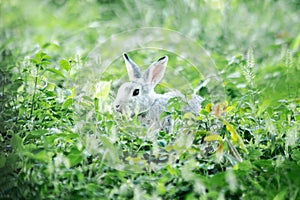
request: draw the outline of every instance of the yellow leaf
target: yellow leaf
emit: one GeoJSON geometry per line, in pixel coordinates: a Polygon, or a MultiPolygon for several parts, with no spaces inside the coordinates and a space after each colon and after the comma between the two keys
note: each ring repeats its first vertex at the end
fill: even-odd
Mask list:
{"type": "Polygon", "coordinates": [[[220,143],[216,151],[217,154],[223,152],[224,148],[224,144],[222,143],[220,143]]]}
{"type": "Polygon", "coordinates": [[[226,121],[224,119],[224,124],[226,125],[226,129],[231,133],[231,138],[233,143],[237,143],[238,142],[240,147],[248,153],[248,151],[242,139],[238,134],[233,126],[226,121]]]}
{"type": "Polygon", "coordinates": [[[239,137],[236,131],[233,127],[234,126],[230,125],[227,121],[224,121],[225,125],[226,125],[226,129],[231,133],[231,138],[234,143],[236,143],[238,141],[239,137]]]}
{"type": "Polygon", "coordinates": [[[210,103],[205,106],[205,110],[208,112],[211,112],[212,108],[212,103],[210,103]]]}
{"type": "Polygon", "coordinates": [[[175,148],[171,145],[167,145],[165,148],[166,151],[169,152],[175,148]]]}
{"type": "Polygon", "coordinates": [[[229,106],[226,108],[226,112],[229,112],[234,109],[234,106],[229,106]]]}
{"type": "Polygon", "coordinates": [[[234,170],[238,170],[239,168],[238,164],[235,164],[233,167],[234,170]]]}
{"type": "Polygon", "coordinates": [[[209,142],[214,141],[222,141],[222,137],[220,135],[216,134],[212,134],[207,136],[204,138],[204,140],[209,142]]]}

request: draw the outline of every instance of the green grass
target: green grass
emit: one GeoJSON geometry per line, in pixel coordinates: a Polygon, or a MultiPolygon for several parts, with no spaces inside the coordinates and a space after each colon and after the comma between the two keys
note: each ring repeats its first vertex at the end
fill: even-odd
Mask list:
{"type": "Polygon", "coordinates": [[[54,0],[44,1],[0,1],[0,156],[0,199],[223,199],[300,199],[300,126],[300,63],[299,1],[293,0],[244,1],[240,0],[222,1],[143,1],[103,1],[99,0],[65,1],[54,0]],[[170,103],[169,110],[162,115],[171,115],[175,122],[172,133],[159,132],[153,135],[135,119],[128,120],[112,112],[111,104],[121,83],[128,80],[121,54],[125,51],[144,69],[157,58],[167,54],[170,58],[164,81],[155,89],[160,92],[176,89],[189,96],[198,84],[214,76],[198,93],[205,98],[198,116],[180,111],[184,103],[174,98],[170,103]],[[243,161],[238,160],[230,151],[231,142],[243,161]]]}

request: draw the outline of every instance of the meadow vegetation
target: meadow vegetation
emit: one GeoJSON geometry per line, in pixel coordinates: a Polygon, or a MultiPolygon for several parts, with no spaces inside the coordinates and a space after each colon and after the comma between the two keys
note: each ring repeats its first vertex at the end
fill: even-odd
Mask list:
{"type": "MultiPolygon", "coordinates": [[[[300,3],[296,0],[227,0],[193,0],[175,1],[169,0],[157,1],[135,0],[84,0],[76,1],[56,0],[0,1],[0,195],[0,199],[235,199],[270,199],[279,200],[300,198],[300,38],[300,3]],[[170,100],[168,110],[162,115],[171,115],[175,123],[172,133],[162,131],[150,132],[135,118],[131,119],[115,114],[110,106],[122,81],[128,80],[118,44],[128,49],[130,55],[143,69],[157,58],[166,55],[170,57],[165,79],[155,90],[162,93],[172,88],[177,89],[189,97],[197,85],[202,84],[198,94],[206,98],[198,115],[182,112],[184,102],[175,98],[170,100]],[[144,38],[133,38],[125,32],[129,30],[138,30],[144,27],[158,27],[163,30],[177,31],[184,39],[173,53],[168,51],[169,47],[155,48],[130,47],[132,40],[157,40],[157,36],[151,33],[144,38]],[[218,75],[220,89],[216,90],[210,86],[204,69],[211,69],[218,75]],[[209,59],[210,67],[190,62],[184,55],[200,59],[205,52],[209,59]],[[110,58],[110,62],[94,59],[99,54],[100,58],[110,58]],[[192,41],[199,50],[190,47],[186,41],[192,41]],[[237,152],[232,152],[231,143],[237,152]]],[[[160,41],[160,45],[172,43],[170,38],[160,41]]]]}

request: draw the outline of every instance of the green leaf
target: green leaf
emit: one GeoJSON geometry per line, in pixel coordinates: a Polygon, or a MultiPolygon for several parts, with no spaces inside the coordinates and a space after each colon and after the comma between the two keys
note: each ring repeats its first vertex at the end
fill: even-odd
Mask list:
{"type": "Polygon", "coordinates": [[[74,99],[70,98],[68,99],[63,103],[62,108],[63,109],[70,108],[68,107],[72,106],[73,102],[73,100],[74,99]]]}
{"type": "Polygon", "coordinates": [[[108,97],[111,85],[111,81],[101,81],[95,85],[95,96],[93,97],[100,99],[106,99],[108,97]]]}
{"type": "Polygon", "coordinates": [[[257,149],[250,149],[249,152],[248,159],[252,160],[256,160],[261,157],[263,153],[259,150],[257,149]]]}
{"type": "Polygon", "coordinates": [[[118,153],[116,148],[109,138],[105,136],[100,136],[99,139],[100,139],[102,143],[104,148],[110,153],[108,155],[110,158],[109,157],[111,164],[117,164],[119,162],[119,158],[118,153]]]}
{"type": "Polygon", "coordinates": [[[216,174],[211,177],[210,178],[211,183],[213,183],[217,186],[223,187],[225,187],[223,186],[227,184],[225,178],[226,172],[222,172],[217,174],[216,174]]]}
{"type": "Polygon", "coordinates": [[[31,58],[30,61],[31,62],[35,64],[40,64],[40,61],[36,59],[31,58]]]}
{"type": "Polygon", "coordinates": [[[45,150],[40,150],[38,153],[34,154],[34,159],[36,159],[43,162],[47,162],[51,159],[52,155],[52,153],[48,152],[45,150]]]}
{"type": "Polygon", "coordinates": [[[87,189],[94,192],[98,190],[100,186],[99,185],[99,184],[92,183],[88,183],[86,186],[87,189]]]}
{"type": "Polygon", "coordinates": [[[39,130],[35,130],[28,133],[28,134],[36,137],[40,137],[45,134],[49,132],[48,131],[43,129],[39,130]]]}
{"type": "Polygon", "coordinates": [[[287,191],[285,190],[280,191],[276,196],[275,196],[273,200],[282,200],[287,199],[285,198],[286,194],[287,191]]]}
{"type": "Polygon", "coordinates": [[[49,71],[57,75],[63,77],[61,78],[65,78],[65,77],[62,72],[56,69],[52,68],[47,68],[47,71],[49,71]]]}
{"type": "Polygon", "coordinates": [[[300,45],[300,33],[292,42],[291,47],[294,51],[297,51],[300,45]]]}
{"type": "Polygon", "coordinates": [[[71,94],[67,97],[70,98],[74,98],[76,95],[76,90],[77,89],[73,88],[69,91],[71,91],[71,94]]]}
{"type": "Polygon", "coordinates": [[[292,156],[292,159],[296,161],[299,166],[300,164],[300,151],[295,149],[292,153],[291,158],[292,156]]]}
{"type": "Polygon", "coordinates": [[[76,166],[78,164],[83,160],[82,154],[83,153],[76,148],[72,148],[71,152],[67,155],[68,160],[69,158],[70,167],[76,166]]]}
{"type": "Polygon", "coordinates": [[[176,176],[177,178],[178,174],[178,170],[174,168],[169,165],[167,165],[166,168],[170,174],[176,176]]]}
{"type": "Polygon", "coordinates": [[[236,168],[239,170],[246,171],[250,171],[252,169],[252,165],[250,161],[246,160],[242,162],[240,162],[238,163],[236,168]]]}
{"type": "Polygon", "coordinates": [[[59,64],[61,68],[65,69],[66,71],[70,71],[71,67],[70,63],[66,60],[65,59],[61,59],[63,60],[60,60],[59,64]]]}
{"type": "Polygon", "coordinates": [[[270,160],[259,160],[251,162],[257,167],[261,169],[267,170],[271,170],[274,171],[274,169],[272,165],[272,162],[274,161],[270,160]]]}
{"type": "Polygon", "coordinates": [[[177,97],[172,97],[174,98],[169,99],[168,104],[168,110],[170,110],[174,109],[176,111],[180,111],[183,104],[185,104],[185,102],[183,102],[181,98],[177,97]]]}
{"type": "Polygon", "coordinates": [[[46,60],[41,62],[41,66],[47,66],[51,64],[52,63],[46,60]]]}
{"type": "Polygon", "coordinates": [[[165,194],[167,191],[167,190],[164,183],[162,182],[158,182],[156,188],[158,193],[161,195],[165,194]]]}
{"type": "Polygon", "coordinates": [[[183,119],[194,119],[197,117],[191,112],[188,112],[184,113],[182,120],[183,119]]]}
{"type": "Polygon", "coordinates": [[[44,88],[48,91],[52,91],[53,92],[56,86],[54,83],[47,83],[47,86],[44,88]]]}
{"type": "Polygon", "coordinates": [[[18,135],[14,134],[12,137],[12,138],[10,142],[13,149],[18,150],[22,149],[23,147],[23,142],[22,138],[18,135]]]}
{"type": "Polygon", "coordinates": [[[0,154],[0,168],[3,168],[5,165],[6,161],[6,157],[2,154],[0,154]]]}
{"type": "Polygon", "coordinates": [[[51,56],[50,56],[43,52],[37,52],[39,53],[35,54],[35,57],[42,61],[42,60],[46,60],[51,59],[51,56]]]}

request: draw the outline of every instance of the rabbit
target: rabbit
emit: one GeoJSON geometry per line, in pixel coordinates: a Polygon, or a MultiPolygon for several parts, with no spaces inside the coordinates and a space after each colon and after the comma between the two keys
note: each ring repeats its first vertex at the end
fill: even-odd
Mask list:
{"type": "MultiPolygon", "coordinates": [[[[148,127],[148,131],[163,129],[169,134],[172,130],[173,121],[171,117],[167,116],[160,120],[160,116],[163,111],[165,111],[169,100],[174,97],[181,97],[188,105],[182,111],[191,112],[197,115],[200,112],[201,104],[204,99],[196,94],[192,94],[192,99],[187,100],[184,95],[177,91],[170,92],[163,94],[157,94],[154,90],[155,86],[160,82],[164,75],[168,60],[168,56],[164,56],[151,64],[146,71],[142,75],[140,68],[130,59],[125,52],[123,56],[126,66],[130,82],[123,83],[118,90],[116,98],[113,104],[114,110],[123,114],[129,115],[131,117],[137,115],[139,120],[148,127]]],[[[229,149],[231,155],[235,158],[237,162],[241,162],[243,160],[236,149],[228,139],[226,139],[229,149]]],[[[205,147],[210,144],[206,144],[205,147]]]]}
{"type": "MultiPolygon", "coordinates": [[[[123,83],[118,90],[116,98],[113,103],[113,107],[115,111],[120,113],[125,114],[131,117],[137,115],[141,123],[155,129],[164,129],[168,132],[171,132],[172,122],[170,115],[160,120],[160,116],[163,111],[165,111],[169,100],[174,97],[179,97],[185,99],[183,95],[179,91],[174,91],[162,94],[157,94],[154,90],[155,86],[160,82],[164,75],[168,60],[168,56],[164,56],[160,58],[156,61],[151,64],[146,71],[142,75],[140,68],[130,59],[126,53],[124,53],[123,56],[127,70],[130,82],[123,83]]],[[[201,104],[203,98],[199,96],[194,94],[191,100],[184,100],[188,103],[188,107],[184,110],[195,113],[199,113],[201,104]]]]}

